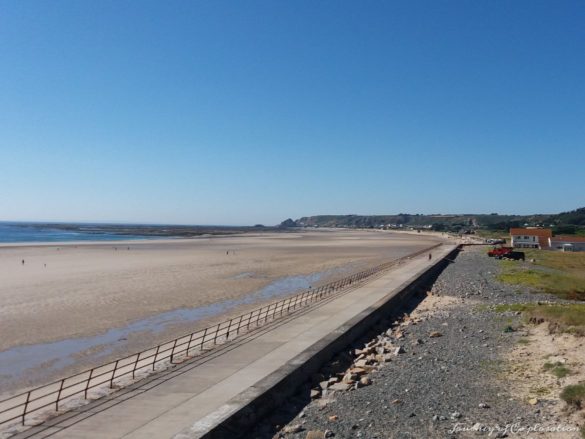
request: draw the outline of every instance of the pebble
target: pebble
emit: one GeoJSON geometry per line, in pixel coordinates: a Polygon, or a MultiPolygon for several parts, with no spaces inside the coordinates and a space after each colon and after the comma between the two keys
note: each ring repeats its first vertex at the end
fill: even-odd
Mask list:
{"type": "MultiPolygon", "coordinates": [[[[400,437],[429,437],[429,416],[433,421],[433,437],[454,438],[449,432],[455,423],[465,423],[464,419],[482,421],[468,424],[478,430],[484,426],[520,422],[524,425],[543,423],[542,404],[535,406],[511,398],[506,385],[495,380],[490,368],[479,368],[479,364],[494,365],[513,344],[517,333],[503,335],[501,322],[489,307],[498,304],[543,300],[549,300],[550,296],[533,294],[516,286],[501,285],[496,278],[499,272],[499,262],[485,256],[483,248],[466,248],[437,278],[431,290],[431,296],[448,297],[455,304],[449,306],[448,312],[438,306],[423,318],[411,312],[400,318],[391,315],[387,316],[387,326],[379,326],[362,339],[347,348],[344,353],[350,352],[337,369],[330,363],[321,371],[322,377],[312,382],[316,385],[333,377],[344,378],[350,373],[357,379],[343,391],[323,390],[323,396],[307,405],[306,389],[277,411],[285,413],[292,412],[288,417],[290,425],[298,423],[295,413],[304,412],[303,427],[308,431],[331,432],[331,437],[347,438],[351,437],[386,438],[389,432],[400,432],[400,437]],[[368,385],[360,385],[363,376],[374,381],[368,385]],[[410,346],[408,355],[400,355],[405,346],[410,346]],[[465,297],[473,297],[473,304],[466,303],[465,297]],[[395,336],[401,332],[400,347],[395,336]],[[387,355],[392,361],[382,361],[387,355]],[[481,308],[477,304],[488,305],[481,308]]],[[[260,434],[261,425],[249,437],[269,439],[276,433],[285,431],[272,427],[281,422],[272,422],[270,435],[260,434]]],[[[512,326],[518,327],[523,317],[510,314],[506,319],[514,319],[512,326]]],[[[305,432],[287,436],[287,439],[305,439],[305,432]]]]}
{"type": "Polygon", "coordinates": [[[283,431],[285,434],[296,433],[300,432],[304,430],[303,426],[299,424],[292,424],[294,425],[289,425],[285,427],[284,427],[283,431]]]}

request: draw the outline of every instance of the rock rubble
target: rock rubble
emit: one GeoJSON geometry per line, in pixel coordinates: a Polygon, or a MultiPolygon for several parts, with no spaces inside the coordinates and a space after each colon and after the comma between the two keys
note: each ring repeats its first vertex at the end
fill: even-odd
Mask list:
{"type": "Polygon", "coordinates": [[[392,316],[376,325],[365,339],[337,356],[312,378],[310,383],[285,405],[277,410],[256,428],[250,437],[305,439],[326,437],[345,438],[438,438],[507,437],[499,428],[508,424],[527,425],[554,423],[561,420],[549,418],[541,400],[533,404],[513,399],[499,373],[507,351],[517,342],[518,331],[505,331],[506,326],[519,327],[520,317],[513,313],[499,314],[492,311],[492,304],[550,300],[550,296],[538,295],[497,282],[498,263],[485,255],[485,248],[466,248],[440,275],[429,292],[414,301],[421,302],[417,309],[397,318],[392,316]],[[304,431],[292,432],[286,428],[301,425],[304,431]],[[490,429],[496,429],[488,436],[490,429]]]}

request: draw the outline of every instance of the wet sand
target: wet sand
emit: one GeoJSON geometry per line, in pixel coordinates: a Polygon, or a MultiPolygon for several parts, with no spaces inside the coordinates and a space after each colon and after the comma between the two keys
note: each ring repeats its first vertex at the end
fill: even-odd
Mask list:
{"type": "MultiPolygon", "coordinates": [[[[0,246],[0,360],[4,359],[4,368],[0,363],[0,389],[12,380],[9,362],[22,371],[23,363],[37,370],[56,362],[50,350],[66,343],[83,346],[83,338],[95,340],[88,351],[66,352],[79,366],[86,362],[78,359],[101,353],[100,363],[121,352],[102,346],[112,341],[108,337],[122,337],[124,350],[129,353],[188,332],[208,320],[246,308],[255,307],[261,302],[277,299],[279,294],[289,294],[296,289],[346,276],[352,272],[409,254],[437,243],[435,238],[374,231],[331,231],[323,230],[294,233],[275,233],[191,239],[100,243],[0,246]],[[194,310],[210,309],[211,313],[184,319],[185,314],[194,310]],[[30,361],[28,356],[47,355],[30,361]]],[[[27,383],[35,383],[32,370],[27,383]]]]}

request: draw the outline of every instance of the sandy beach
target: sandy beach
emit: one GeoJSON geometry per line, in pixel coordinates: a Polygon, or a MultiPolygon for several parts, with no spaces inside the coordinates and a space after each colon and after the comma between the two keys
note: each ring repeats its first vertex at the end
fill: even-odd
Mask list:
{"type": "MultiPolygon", "coordinates": [[[[192,239],[71,244],[29,245],[6,245],[0,246],[0,354],[15,351],[10,360],[21,367],[27,353],[13,350],[57,341],[89,337],[173,310],[190,309],[237,299],[267,287],[280,279],[307,280],[316,284],[341,277],[363,268],[400,257],[435,244],[437,238],[373,231],[323,231],[273,233],[192,239]]],[[[204,323],[203,319],[197,322],[176,322],[155,328],[148,328],[148,322],[140,326],[141,337],[124,336],[124,343],[101,359],[120,354],[120,349],[131,352],[187,332],[204,323]]],[[[0,372],[0,388],[5,387],[12,378],[6,361],[0,372]]],[[[280,297],[261,296],[258,301],[275,300],[280,297]]],[[[42,369],[36,358],[37,364],[30,364],[31,368],[42,369]]],[[[50,351],[46,361],[51,365],[51,355],[50,351]]],[[[226,310],[234,315],[236,309],[226,310]]],[[[44,353],[48,349],[36,349],[44,353]]]]}

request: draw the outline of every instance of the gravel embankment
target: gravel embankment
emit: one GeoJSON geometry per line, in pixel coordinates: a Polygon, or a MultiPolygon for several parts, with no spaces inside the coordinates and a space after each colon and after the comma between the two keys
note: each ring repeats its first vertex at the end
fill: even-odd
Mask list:
{"type": "Polygon", "coordinates": [[[555,299],[550,296],[532,294],[521,288],[500,283],[494,278],[498,271],[498,262],[487,257],[483,247],[468,247],[441,274],[432,288],[432,296],[424,300],[409,318],[397,320],[395,316],[388,316],[388,320],[331,362],[285,406],[281,407],[251,433],[249,437],[265,438],[280,437],[300,439],[328,437],[345,438],[438,438],[491,437],[538,437],[529,434],[465,431],[460,429],[485,428],[514,424],[526,426],[561,422],[546,415],[541,402],[534,406],[510,398],[505,382],[500,375],[506,353],[516,342],[518,333],[510,329],[519,326],[521,317],[513,313],[495,314],[486,305],[555,299]],[[356,370],[356,349],[369,366],[356,370]],[[349,390],[331,390],[343,386],[344,381],[350,382],[349,390]],[[369,351],[362,348],[373,339],[369,351]],[[395,352],[401,346],[403,353],[395,352]]]}

